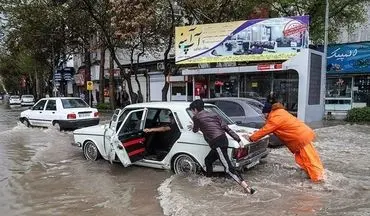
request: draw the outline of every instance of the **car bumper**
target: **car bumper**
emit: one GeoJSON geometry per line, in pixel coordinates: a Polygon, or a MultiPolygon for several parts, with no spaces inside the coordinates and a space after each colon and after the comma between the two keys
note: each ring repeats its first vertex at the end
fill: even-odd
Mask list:
{"type": "Polygon", "coordinates": [[[246,168],[248,169],[256,165],[260,162],[261,158],[262,158],[266,157],[269,153],[270,151],[269,149],[265,149],[265,150],[254,154],[252,157],[249,156],[244,159],[243,159],[236,161],[233,162],[234,167],[238,169],[242,169],[246,168]]]}
{"type": "Polygon", "coordinates": [[[97,125],[98,125],[100,120],[99,118],[95,118],[93,119],[89,119],[71,120],[59,120],[58,122],[61,128],[66,129],[74,129],[86,127],[97,125]]]}
{"type": "Polygon", "coordinates": [[[33,106],[34,104],[34,102],[21,102],[21,105],[24,106],[33,106]]]}

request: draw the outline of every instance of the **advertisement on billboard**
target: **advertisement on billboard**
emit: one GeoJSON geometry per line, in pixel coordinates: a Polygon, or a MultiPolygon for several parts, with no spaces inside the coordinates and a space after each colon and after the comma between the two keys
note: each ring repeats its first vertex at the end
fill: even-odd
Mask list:
{"type": "Polygon", "coordinates": [[[264,19],[259,19],[243,21],[209,24],[189,26],[177,27],[175,31],[176,64],[195,64],[221,62],[257,61],[280,60],[286,60],[297,54],[302,49],[308,48],[309,34],[309,16],[299,16],[295,17],[288,17],[264,19]]]}
{"type": "Polygon", "coordinates": [[[370,73],[370,42],[360,42],[362,43],[340,44],[331,45],[328,47],[327,60],[327,72],[330,73],[370,73]]]}

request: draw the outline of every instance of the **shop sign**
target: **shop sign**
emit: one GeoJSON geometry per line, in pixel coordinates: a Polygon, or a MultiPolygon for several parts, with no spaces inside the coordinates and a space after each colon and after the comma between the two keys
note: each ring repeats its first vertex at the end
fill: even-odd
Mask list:
{"type": "Polygon", "coordinates": [[[87,81],[87,82],[86,86],[87,84],[86,88],[88,91],[92,91],[93,89],[93,82],[91,81],[87,81]]]}
{"type": "Polygon", "coordinates": [[[327,60],[327,72],[330,73],[370,73],[370,42],[360,42],[362,43],[341,44],[331,45],[328,47],[327,60]]]}
{"type": "Polygon", "coordinates": [[[74,75],[74,80],[77,86],[84,86],[85,82],[84,75],[82,74],[78,74],[74,75]]]}
{"type": "MultiPolygon", "coordinates": [[[[120,76],[120,69],[114,69],[114,73],[113,71],[114,75],[114,78],[119,78],[120,76]]],[[[110,71],[109,69],[105,69],[104,72],[104,77],[107,79],[109,79],[110,75],[110,71]]]]}
{"type": "Polygon", "coordinates": [[[258,64],[257,66],[257,70],[271,70],[282,69],[282,64],[258,64]]]}
{"type": "Polygon", "coordinates": [[[309,24],[309,16],[297,16],[295,17],[287,17],[230,22],[177,27],[175,34],[176,64],[202,64],[220,62],[264,61],[286,60],[296,55],[302,49],[308,48],[309,34],[308,28],[309,24]]]}

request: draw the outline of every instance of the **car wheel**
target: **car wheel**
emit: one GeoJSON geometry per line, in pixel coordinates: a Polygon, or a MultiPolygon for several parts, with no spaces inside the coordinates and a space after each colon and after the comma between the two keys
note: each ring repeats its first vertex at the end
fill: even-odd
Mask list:
{"type": "Polygon", "coordinates": [[[26,119],[23,119],[22,123],[27,127],[30,127],[31,126],[28,120],[29,119],[24,118],[26,119]]]}
{"type": "Polygon", "coordinates": [[[173,169],[176,175],[177,174],[195,174],[198,172],[199,168],[199,166],[197,162],[190,156],[186,154],[178,154],[174,160],[173,165],[173,169]]]}
{"type": "Polygon", "coordinates": [[[95,143],[91,141],[87,141],[84,145],[83,150],[84,157],[88,160],[95,161],[99,159],[100,157],[100,153],[95,143]]]}
{"type": "Polygon", "coordinates": [[[61,131],[62,130],[59,123],[58,122],[54,122],[53,125],[53,126],[57,131],[61,131]]]}

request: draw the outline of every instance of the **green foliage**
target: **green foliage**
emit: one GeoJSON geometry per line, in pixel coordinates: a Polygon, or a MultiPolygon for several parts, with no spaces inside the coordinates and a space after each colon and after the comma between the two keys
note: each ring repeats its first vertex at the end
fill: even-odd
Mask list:
{"type": "Polygon", "coordinates": [[[96,107],[99,111],[102,111],[111,110],[111,106],[110,103],[98,103],[96,107]]]}
{"type": "Polygon", "coordinates": [[[370,107],[365,107],[361,108],[354,108],[348,111],[346,120],[350,122],[354,122],[358,123],[365,122],[370,123],[370,107]]]}
{"type": "MultiPolygon", "coordinates": [[[[309,15],[311,19],[310,22],[310,38],[314,44],[323,44],[324,38],[325,9],[326,5],[325,0],[281,0],[277,1],[273,0],[259,0],[260,2],[269,6],[271,10],[271,14],[273,17],[280,16],[286,16],[309,15]]],[[[329,41],[334,44],[340,32],[344,29],[348,29],[349,31],[354,28],[356,24],[360,24],[365,21],[367,15],[366,12],[366,4],[370,3],[370,0],[329,0],[329,41]]]]}

